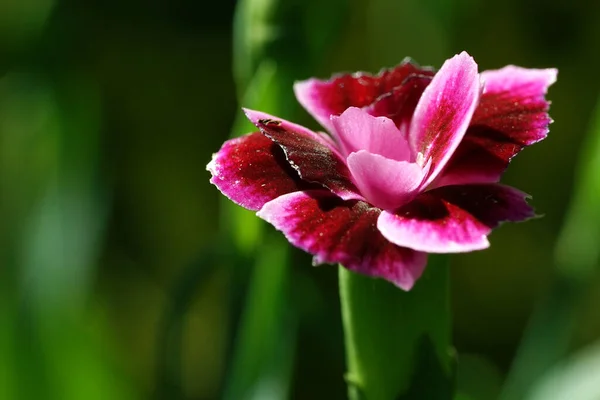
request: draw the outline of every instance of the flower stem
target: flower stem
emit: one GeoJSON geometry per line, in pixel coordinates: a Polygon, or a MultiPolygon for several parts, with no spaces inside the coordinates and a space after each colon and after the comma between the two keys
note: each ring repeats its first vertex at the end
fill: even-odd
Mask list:
{"type": "Polygon", "coordinates": [[[339,271],[340,294],[348,371],[346,375],[350,400],[381,400],[415,398],[452,399],[452,387],[451,322],[449,304],[448,270],[445,256],[431,257],[427,270],[411,292],[405,292],[383,280],[375,279],[354,273],[340,266],[339,271]]]}

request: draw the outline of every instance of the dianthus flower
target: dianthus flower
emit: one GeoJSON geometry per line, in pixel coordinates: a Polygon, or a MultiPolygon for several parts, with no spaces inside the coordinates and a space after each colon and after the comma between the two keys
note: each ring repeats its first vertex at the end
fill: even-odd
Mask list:
{"type": "Polygon", "coordinates": [[[355,272],[385,279],[406,290],[410,289],[425,269],[427,253],[469,252],[489,247],[488,234],[503,221],[522,221],[535,215],[522,191],[498,183],[510,160],[525,147],[546,138],[551,120],[547,114],[549,103],[544,99],[548,88],[556,79],[556,69],[529,69],[513,66],[478,73],[477,63],[464,52],[446,61],[437,72],[406,60],[394,68],[375,75],[363,73],[337,75],[326,81],[314,79],[296,83],[294,88],[297,99],[329,133],[314,132],[304,127],[258,111],[245,110],[246,115],[259,131],[226,142],[208,165],[213,184],[232,201],[252,211],[281,231],[292,244],[314,255],[314,264],[338,263],[355,272]]]}

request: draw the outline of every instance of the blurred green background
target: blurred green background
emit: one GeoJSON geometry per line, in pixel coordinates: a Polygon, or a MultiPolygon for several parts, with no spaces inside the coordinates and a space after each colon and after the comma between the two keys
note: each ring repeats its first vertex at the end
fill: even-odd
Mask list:
{"type": "MultiPolygon", "coordinates": [[[[232,256],[226,248],[215,252],[223,230],[218,191],[210,185],[205,166],[229,134],[240,112],[232,70],[234,0],[206,2],[190,0],[1,0],[0,11],[0,399],[220,399],[228,379],[250,273],[226,266],[232,256]]],[[[573,197],[580,157],[593,158],[594,111],[600,88],[595,72],[600,62],[600,3],[587,0],[426,1],[410,0],[338,1],[336,7],[310,0],[294,3],[309,10],[316,31],[332,23],[337,34],[320,37],[327,52],[291,78],[326,77],[336,71],[376,71],[410,56],[423,65],[440,66],[445,59],[464,49],[474,56],[482,71],[513,64],[529,67],[558,67],[558,83],[550,89],[551,115],[555,121],[547,140],[526,150],[513,161],[503,181],[533,195],[532,203],[544,218],[503,227],[492,235],[490,250],[451,257],[453,335],[460,365],[459,384],[478,386],[466,390],[491,399],[509,373],[530,316],[550,297],[552,310],[563,313],[569,326],[565,346],[570,354],[600,338],[600,277],[592,270],[571,281],[554,249],[573,197]]],[[[295,251],[292,303],[298,316],[288,342],[290,356],[289,397],[301,399],[345,399],[343,344],[335,267],[310,268],[310,257],[295,251]]],[[[599,223],[593,201],[578,216],[589,224],[599,223]]],[[[315,41],[311,24],[298,33],[300,40],[315,41]]],[[[595,254],[600,243],[588,239],[585,249],[595,254]]],[[[268,386],[256,398],[270,398],[268,386]]],[[[592,191],[591,198],[600,200],[600,193],[592,191]]],[[[304,115],[307,125],[318,127],[304,115]]]]}

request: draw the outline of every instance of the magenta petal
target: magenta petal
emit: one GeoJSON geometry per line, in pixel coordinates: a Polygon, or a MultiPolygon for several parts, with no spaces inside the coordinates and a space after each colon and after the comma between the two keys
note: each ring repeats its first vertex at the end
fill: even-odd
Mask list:
{"type": "Polygon", "coordinates": [[[521,221],[534,216],[533,209],[526,203],[527,195],[511,187],[495,184],[481,184],[479,185],[449,186],[440,188],[421,194],[412,202],[393,213],[383,211],[378,220],[378,228],[387,239],[398,245],[432,253],[466,252],[486,248],[489,244],[486,236],[503,221],[521,221]]]}
{"type": "Polygon", "coordinates": [[[476,63],[467,53],[463,52],[446,61],[422,94],[410,126],[409,141],[414,153],[417,154],[417,161],[423,165],[431,159],[431,168],[428,183],[437,176],[460,143],[468,127],[478,102],[481,87],[476,63]]]}
{"type": "Polygon", "coordinates": [[[393,160],[410,160],[411,152],[406,139],[401,133],[395,125],[393,121],[385,117],[375,117],[356,107],[350,107],[339,116],[332,116],[331,121],[335,129],[334,130],[345,155],[361,150],[365,150],[371,153],[380,155],[393,160]]]}
{"type": "Polygon", "coordinates": [[[367,275],[385,279],[405,290],[409,290],[421,275],[426,264],[426,254],[397,246],[386,240],[376,228],[376,220],[382,211],[361,201],[344,201],[323,190],[291,193],[280,197],[264,205],[257,215],[274,225],[276,229],[280,230],[292,244],[314,255],[314,264],[339,263],[350,270],[367,275]]]}
{"type": "Polygon", "coordinates": [[[329,189],[334,193],[344,199],[363,199],[358,190],[352,182],[350,172],[336,149],[332,146],[332,142],[327,140],[322,136],[304,127],[267,114],[251,110],[244,110],[248,118],[260,129],[263,134],[276,143],[282,148],[289,163],[298,173],[302,180],[312,183],[317,183],[329,189]]]}
{"type": "Polygon", "coordinates": [[[328,130],[332,130],[330,115],[340,115],[343,111],[352,106],[361,108],[370,105],[380,96],[387,93],[404,82],[407,77],[414,74],[431,74],[430,69],[420,67],[406,59],[401,64],[390,70],[382,70],[377,76],[362,72],[351,74],[337,75],[326,81],[313,78],[305,81],[298,82],[293,86],[296,96],[301,105],[323,126],[328,130]]]}
{"type": "Polygon", "coordinates": [[[260,133],[256,132],[225,142],[219,152],[215,153],[207,168],[212,174],[211,182],[226,196],[236,203],[248,209],[258,210],[267,202],[284,194],[307,188],[310,186],[300,180],[296,171],[289,165],[281,148],[271,140],[260,133]]]}
{"type": "Polygon", "coordinates": [[[499,70],[485,71],[481,74],[484,85],[484,90],[468,130],[463,140],[435,185],[439,186],[455,184],[497,182],[513,157],[525,147],[546,138],[551,120],[548,114],[549,102],[544,99],[549,86],[555,82],[557,73],[556,69],[529,69],[513,66],[508,66],[499,70]]]}
{"type": "Polygon", "coordinates": [[[372,204],[383,209],[395,209],[413,198],[422,183],[426,173],[418,164],[405,161],[392,160],[363,150],[348,155],[347,163],[356,184],[363,196],[372,204]]]}
{"type": "Polygon", "coordinates": [[[480,104],[475,112],[471,125],[476,126],[486,126],[503,133],[523,145],[530,145],[544,139],[548,132],[548,126],[551,120],[547,114],[549,103],[544,99],[548,89],[556,80],[557,74],[557,69],[529,69],[513,66],[508,66],[498,70],[484,71],[481,75],[485,85],[480,104]]]}
{"type": "Polygon", "coordinates": [[[378,228],[386,238],[397,245],[431,253],[445,253],[468,252],[487,248],[489,243],[486,237],[491,229],[457,206],[425,193],[403,208],[395,213],[386,211],[382,212],[377,224],[378,228]]]}

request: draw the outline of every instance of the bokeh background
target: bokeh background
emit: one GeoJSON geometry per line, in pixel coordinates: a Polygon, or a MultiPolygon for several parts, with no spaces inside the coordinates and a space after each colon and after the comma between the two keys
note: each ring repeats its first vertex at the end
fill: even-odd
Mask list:
{"type": "MultiPolygon", "coordinates": [[[[240,117],[240,85],[233,77],[233,36],[235,1],[205,2],[190,0],[1,0],[0,15],[0,399],[208,399],[231,398],[236,344],[242,336],[247,298],[253,277],[253,258],[264,251],[249,251],[247,257],[227,239],[232,216],[217,190],[209,184],[205,165],[233,129],[251,130],[250,125],[233,125],[240,117]]],[[[356,70],[377,71],[410,56],[423,65],[438,66],[453,54],[466,49],[484,70],[510,65],[559,68],[559,81],[550,90],[552,124],[549,139],[524,151],[512,163],[503,181],[533,195],[532,203],[543,217],[523,224],[504,225],[492,235],[490,250],[451,257],[453,336],[459,359],[459,384],[476,399],[494,398],[511,378],[530,316],[539,315],[531,364],[521,363],[520,371],[551,365],[545,343],[560,343],[559,358],[573,354],[600,339],[600,278],[593,269],[598,243],[588,227],[600,222],[593,208],[595,188],[569,231],[564,228],[574,201],[600,170],[586,174],[595,136],[594,111],[600,88],[596,72],[600,59],[600,3],[588,0],[422,1],[415,0],[321,1],[292,2],[299,11],[287,26],[295,39],[287,49],[296,68],[289,68],[292,80],[356,70]],[[583,254],[592,254],[575,273],[568,267],[570,250],[584,237],[583,254]],[[305,65],[292,56],[304,52],[302,44],[318,42],[323,51],[305,65]],[[555,250],[560,237],[563,249],[555,250]]],[[[343,343],[335,267],[311,268],[310,257],[290,249],[293,278],[281,318],[290,321],[284,331],[286,374],[251,376],[252,398],[345,399],[343,343]]],[[[283,119],[295,117],[317,129],[304,112],[279,107],[283,119]]],[[[257,344],[255,351],[267,358],[282,340],[257,344]]],[[[245,34],[252,38],[280,34],[251,26],[245,34]]],[[[291,87],[285,86],[277,96],[292,97],[291,87]]],[[[250,7],[255,11],[276,1],[264,1],[250,7]]],[[[261,234],[253,224],[244,235],[261,234]]],[[[268,326],[256,318],[257,333],[268,326]]],[[[252,375],[254,365],[237,366],[252,375]]],[[[600,378],[599,363],[593,371],[600,378]]]]}

